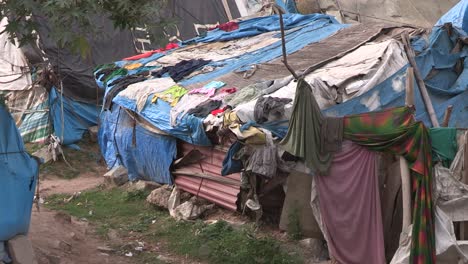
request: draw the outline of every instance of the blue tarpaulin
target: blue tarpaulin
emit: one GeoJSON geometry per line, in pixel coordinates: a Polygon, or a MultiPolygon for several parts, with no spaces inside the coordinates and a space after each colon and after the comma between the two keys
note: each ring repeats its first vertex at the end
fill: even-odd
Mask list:
{"type": "Polygon", "coordinates": [[[14,121],[4,106],[0,105],[0,241],[6,241],[19,234],[26,234],[29,228],[32,206],[36,183],[39,172],[39,165],[26,151],[21,137],[14,121]]]}
{"type": "Polygon", "coordinates": [[[62,113],[62,103],[61,96],[54,87],[52,88],[49,94],[50,110],[51,119],[53,123],[54,130],[54,134],[59,137],[64,145],[68,145],[76,143],[82,138],[83,134],[89,127],[97,125],[99,113],[101,109],[101,106],[79,102],[71,99],[63,95],[63,116],[62,113]]]}
{"type": "Polygon", "coordinates": [[[468,0],[461,0],[460,2],[451,9],[439,19],[435,26],[441,26],[445,24],[446,23],[450,23],[456,28],[460,30],[462,30],[466,33],[468,33],[468,0]]]}
{"type": "Polygon", "coordinates": [[[172,184],[172,179],[169,169],[173,161],[176,157],[176,139],[173,137],[152,133],[137,123],[134,122],[124,109],[117,105],[113,105],[112,110],[101,112],[101,118],[102,122],[99,130],[98,139],[102,153],[109,168],[113,168],[115,166],[122,165],[127,168],[129,180],[133,181],[138,180],[149,180],[164,184],[172,184]]]}
{"type": "MultiPolygon", "coordinates": [[[[453,31],[451,36],[446,28],[442,27],[434,27],[431,35],[429,39],[428,48],[424,50],[416,58],[417,65],[423,77],[439,122],[441,123],[446,109],[449,105],[453,105],[453,109],[449,124],[449,126],[456,127],[468,127],[468,61],[466,57],[468,53],[468,47],[462,45],[460,49],[456,49],[456,45],[458,37],[463,37],[462,32],[453,31]]],[[[406,74],[407,65],[388,79],[362,95],[346,102],[329,108],[324,111],[326,114],[334,116],[341,116],[379,110],[391,107],[404,106],[406,74]]],[[[416,80],[414,84],[415,90],[415,96],[416,118],[424,122],[426,126],[432,127],[429,117],[419,91],[416,80]]]]}

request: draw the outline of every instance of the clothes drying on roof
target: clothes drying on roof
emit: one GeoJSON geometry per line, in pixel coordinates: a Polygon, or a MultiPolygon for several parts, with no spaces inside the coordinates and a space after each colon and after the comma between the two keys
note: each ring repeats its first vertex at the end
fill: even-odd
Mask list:
{"type": "Polygon", "coordinates": [[[132,84],[141,82],[147,80],[146,76],[142,75],[130,75],[117,80],[111,83],[113,87],[109,90],[107,91],[104,100],[104,109],[109,110],[111,106],[113,98],[119,93],[125,89],[130,85],[132,84]]]}
{"type": "Polygon", "coordinates": [[[129,86],[119,93],[119,96],[123,96],[136,101],[138,111],[141,111],[145,105],[149,95],[156,93],[162,92],[177,84],[170,78],[163,78],[151,79],[129,85],[129,86]]]}
{"type": "Polygon", "coordinates": [[[329,173],[325,176],[317,175],[315,176],[319,197],[321,215],[328,247],[330,252],[330,257],[339,263],[356,264],[382,264],[386,263],[385,257],[383,229],[377,169],[376,164],[376,153],[350,141],[344,141],[342,149],[334,154],[329,173]]]}
{"type": "Polygon", "coordinates": [[[153,72],[152,73],[153,76],[157,77],[161,77],[165,74],[167,73],[173,80],[177,82],[181,80],[186,76],[210,62],[209,60],[195,59],[191,60],[184,60],[179,62],[173,66],[168,66],[164,67],[160,70],[153,72]]]}
{"type": "Polygon", "coordinates": [[[173,49],[177,48],[180,46],[176,43],[169,43],[163,48],[162,48],[151,51],[141,54],[125,58],[122,60],[138,60],[143,58],[147,58],[154,54],[155,53],[159,53],[173,49]]]}
{"type": "Polygon", "coordinates": [[[185,94],[175,106],[171,108],[170,113],[170,125],[172,126],[176,126],[178,122],[176,121],[179,119],[183,118],[183,117],[189,110],[194,108],[200,104],[208,100],[206,96],[198,94],[185,94]]]}
{"type": "Polygon", "coordinates": [[[227,95],[232,94],[236,92],[237,92],[237,88],[233,87],[231,88],[225,88],[219,89],[218,93],[213,97],[210,99],[215,100],[223,100],[227,95]]]}
{"type": "Polygon", "coordinates": [[[152,103],[155,103],[158,99],[158,98],[167,102],[172,106],[176,106],[178,102],[181,97],[185,95],[188,91],[184,87],[177,85],[173,85],[175,86],[172,86],[168,89],[162,92],[154,94],[152,101],[152,103]]]}
{"type": "Polygon", "coordinates": [[[286,98],[269,97],[262,97],[258,99],[255,105],[254,115],[256,123],[263,123],[269,121],[279,120],[284,114],[284,106],[292,101],[292,99],[286,98]],[[272,116],[275,120],[272,120],[272,116]]]}
{"type": "Polygon", "coordinates": [[[277,146],[273,142],[271,132],[266,132],[264,129],[264,133],[266,134],[266,144],[263,146],[256,147],[253,151],[250,156],[247,160],[245,164],[245,171],[253,173],[270,179],[276,176],[277,169],[277,165],[278,153],[277,146]]]}
{"type": "Polygon", "coordinates": [[[194,115],[194,116],[202,118],[206,118],[213,110],[217,109],[222,105],[222,101],[208,100],[200,104],[194,108],[189,110],[187,113],[190,114],[194,115]]]}
{"type": "Polygon", "coordinates": [[[238,23],[234,21],[229,21],[231,22],[225,22],[227,23],[220,24],[215,27],[210,29],[211,30],[213,30],[219,28],[220,30],[228,32],[233,31],[239,29],[239,25],[238,23]]]}
{"type": "Polygon", "coordinates": [[[127,69],[128,70],[134,70],[139,68],[143,66],[143,64],[139,63],[131,63],[133,64],[128,64],[123,66],[123,68],[127,69]]]}

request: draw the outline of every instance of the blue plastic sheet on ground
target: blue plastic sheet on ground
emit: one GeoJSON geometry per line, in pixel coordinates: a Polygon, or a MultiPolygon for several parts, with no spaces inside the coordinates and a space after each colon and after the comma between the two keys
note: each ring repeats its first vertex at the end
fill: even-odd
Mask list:
{"type": "Polygon", "coordinates": [[[134,122],[124,109],[117,105],[113,105],[112,110],[102,112],[101,117],[101,124],[98,136],[98,139],[101,151],[109,168],[113,168],[114,166],[123,165],[128,171],[128,176],[130,181],[141,180],[149,180],[164,184],[173,184],[170,172],[170,167],[177,154],[176,143],[176,139],[172,137],[153,133],[134,122]]]}
{"type": "Polygon", "coordinates": [[[163,100],[159,100],[155,103],[151,103],[151,96],[149,96],[144,109],[139,113],[136,108],[136,103],[134,100],[120,96],[116,96],[113,101],[115,103],[134,112],[138,112],[139,115],[159,129],[172,136],[194,145],[207,146],[212,146],[211,142],[205,132],[203,125],[203,119],[191,115],[187,115],[180,119],[178,119],[178,124],[173,127],[170,123],[170,114],[171,106],[163,100]]]}
{"type": "Polygon", "coordinates": [[[299,13],[297,9],[296,4],[294,0],[276,0],[276,4],[282,8],[286,13],[299,13]]]}
{"type": "Polygon", "coordinates": [[[468,0],[461,0],[460,2],[451,9],[439,19],[435,26],[441,26],[445,24],[446,23],[452,23],[452,24],[455,28],[463,30],[466,33],[468,33],[468,0]]]}
{"type": "Polygon", "coordinates": [[[84,133],[89,127],[97,125],[99,114],[101,110],[101,106],[79,102],[65,96],[63,96],[63,116],[62,113],[62,102],[61,97],[55,88],[52,88],[49,94],[50,110],[50,114],[54,129],[54,134],[59,138],[64,145],[69,145],[78,142],[82,137],[84,133]]]}
{"type": "Polygon", "coordinates": [[[39,165],[26,151],[21,137],[13,119],[4,107],[0,105],[0,217],[0,241],[6,241],[19,234],[27,234],[29,227],[34,194],[39,171],[39,165]]]}
{"type": "MultiPolygon", "coordinates": [[[[194,38],[183,42],[184,44],[193,43],[201,43],[225,41],[248,37],[252,37],[267,32],[276,31],[280,29],[279,19],[279,15],[273,15],[271,16],[259,17],[241,21],[239,23],[239,29],[233,31],[227,32],[219,29],[215,29],[211,31],[205,36],[194,38]]],[[[319,22],[330,24],[340,24],[331,16],[320,14],[311,14],[307,15],[295,14],[284,14],[283,18],[285,30],[319,22]]]]}
{"type": "MultiPolygon", "coordinates": [[[[429,39],[429,48],[423,51],[416,59],[419,69],[423,77],[439,122],[441,124],[446,108],[450,105],[454,106],[449,123],[450,127],[468,127],[468,118],[466,118],[468,113],[468,62],[466,59],[468,52],[468,47],[464,46],[461,50],[455,50],[456,42],[461,35],[455,31],[449,36],[447,29],[440,27],[435,27],[429,39]]],[[[406,66],[400,70],[388,79],[362,95],[346,102],[329,108],[323,111],[328,115],[337,116],[341,116],[379,110],[391,107],[404,106],[406,74],[406,66]]],[[[414,86],[416,114],[416,119],[423,121],[427,127],[432,127],[430,120],[415,80],[414,86]]]]}

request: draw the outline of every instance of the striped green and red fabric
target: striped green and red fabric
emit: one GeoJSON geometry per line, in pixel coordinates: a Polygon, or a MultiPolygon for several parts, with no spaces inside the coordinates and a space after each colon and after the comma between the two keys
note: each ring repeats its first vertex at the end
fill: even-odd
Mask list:
{"type": "Polygon", "coordinates": [[[403,156],[407,160],[411,170],[412,186],[413,216],[412,241],[410,263],[415,264],[428,264],[435,263],[435,241],[434,218],[432,202],[432,165],[431,148],[428,131],[422,122],[417,122],[414,120],[413,109],[406,107],[399,107],[376,112],[353,115],[344,117],[344,137],[370,149],[378,151],[389,151],[395,154],[403,156]]]}

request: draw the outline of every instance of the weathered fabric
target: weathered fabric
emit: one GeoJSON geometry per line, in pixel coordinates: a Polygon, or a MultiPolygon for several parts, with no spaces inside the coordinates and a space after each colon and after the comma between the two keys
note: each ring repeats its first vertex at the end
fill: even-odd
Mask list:
{"type": "Polygon", "coordinates": [[[326,175],[332,160],[333,155],[330,153],[321,153],[323,139],[321,127],[324,122],[324,118],[316,101],[313,96],[310,85],[302,79],[298,80],[292,115],[289,122],[289,129],[287,134],[280,143],[286,151],[298,157],[302,158],[308,167],[315,170],[321,174],[326,175]]]}
{"type": "Polygon", "coordinates": [[[430,128],[429,131],[430,141],[431,139],[432,153],[433,161],[441,161],[444,166],[448,168],[451,164],[454,159],[457,152],[457,132],[456,128],[440,127],[438,128],[430,128]]]}
{"type": "Polygon", "coordinates": [[[184,87],[176,85],[172,86],[168,89],[160,93],[155,93],[152,100],[152,103],[156,103],[156,102],[159,98],[169,103],[172,107],[176,106],[180,98],[185,95],[188,91],[184,87]]]}
{"type": "Polygon", "coordinates": [[[256,123],[263,123],[269,121],[273,121],[269,119],[274,117],[276,121],[281,118],[284,114],[284,106],[292,101],[291,99],[287,98],[281,98],[273,97],[267,96],[269,97],[262,97],[258,99],[255,105],[254,116],[256,123]]]}
{"type": "Polygon", "coordinates": [[[400,107],[377,112],[368,113],[348,116],[344,117],[344,138],[349,139],[361,145],[377,151],[388,151],[394,154],[403,156],[407,160],[411,170],[412,180],[413,212],[412,246],[411,251],[411,263],[416,264],[426,264],[435,263],[435,248],[434,225],[433,221],[434,217],[432,201],[432,160],[430,143],[428,130],[422,122],[417,122],[414,120],[413,109],[406,107],[400,107]]]}
{"type": "Polygon", "coordinates": [[[315,176],[320,202],[320,209],[331,257],[335,258],[340,264],[385,264],[384,240],[377,171],[376,166],[376,153],[350,141],[344,141],[341,151],[334,154],[329,174],[325,176],[315,176]]]}

